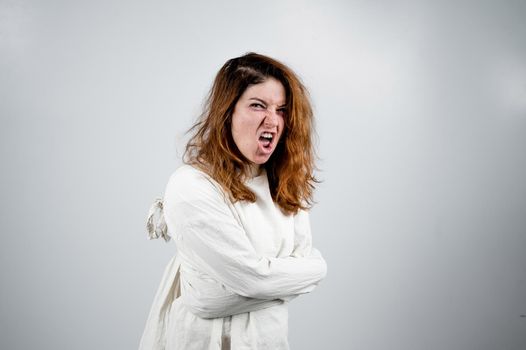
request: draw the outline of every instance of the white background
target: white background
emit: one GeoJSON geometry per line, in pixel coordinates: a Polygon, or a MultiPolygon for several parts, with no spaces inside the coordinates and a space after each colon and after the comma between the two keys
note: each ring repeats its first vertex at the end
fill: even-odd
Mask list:
{"type": "Polygon", "coordinates": [[[292,349],[442,350],[526,349],[526,3],[522,1],[120,1],[1,1],[0,6],[0,174],[1,222],[0,349],[136,349],[164,267],[175,251],[175,244],[146,240],[145,221],[150,203],[163,192],[170,173],[180,164],[185,132],[196,118],[215,74],[226,60],[252,50],[272,56],[292,66],[310,90],[316,113],[321,184],[316,193],[317,204],[311,214],[314,243],[328,261],[328,276],[314,292],[291,302],[289,338],[292,349]]]}

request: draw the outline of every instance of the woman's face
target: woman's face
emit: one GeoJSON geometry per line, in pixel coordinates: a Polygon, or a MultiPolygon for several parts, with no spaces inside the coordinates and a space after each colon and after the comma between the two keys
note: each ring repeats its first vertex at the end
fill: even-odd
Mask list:
{"type": "Polygon", "coordinates": [[[253,163],[258,164],[263,164],[268,161],[275,149],[282,134],[284,126],[284,118],[286,99],[284,86],[279,81],[273,78],[268,78],[262,83],[252,85],[247,88],[239,99],[235,106],[232,118],[231,132],[236,145],[243,156],[253,163]]]}

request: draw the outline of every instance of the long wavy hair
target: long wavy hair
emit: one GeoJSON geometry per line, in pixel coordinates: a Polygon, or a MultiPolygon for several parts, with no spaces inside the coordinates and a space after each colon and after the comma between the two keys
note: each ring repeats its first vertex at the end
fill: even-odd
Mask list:
{"type": "Polygon", "coordinates": [[[249,86],[261,83],[270,78],[274,78],[282,83],[286,93],[284,129],[278,144],[268,161],[264,164],[267,174],[272,198],[286,215],[296,214],[299,209],[309,209],[313,203],[314,183],[320,182],[313,176],[315,153],[313,145],[314,127],[313,113],[308,92],[300,80],[292,70],[282,63],[269,57],[251,52],[239,57],[228,60],[219,71],[205,101],[203,111],[198,120],[187,132],[193,134],[186,146],[183,158],[184,163],[196,166],[219,183],[232,201],[245,200],[255,202],[257,196],[242,182],[247,175],[249,161],[241,153],[234,142],[231,132],[231,125],[234,108],[240,97],[249,86]]]}

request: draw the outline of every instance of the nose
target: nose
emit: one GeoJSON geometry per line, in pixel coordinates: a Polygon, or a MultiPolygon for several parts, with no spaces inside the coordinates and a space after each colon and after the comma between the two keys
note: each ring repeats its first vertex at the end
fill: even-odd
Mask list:
{"type": "Polygon", "coordinates": [[[264,121],[264,125],[267,127],[273,127],[278,126],[278,115],[276,111],[269,110],[266,114],[264,121]]]}

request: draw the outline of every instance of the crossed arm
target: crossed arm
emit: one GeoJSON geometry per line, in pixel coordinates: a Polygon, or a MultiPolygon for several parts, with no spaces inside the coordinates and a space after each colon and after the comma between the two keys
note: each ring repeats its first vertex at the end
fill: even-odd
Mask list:
{"type": "Polygon", "coordinates": [[[292,255],[284,258],[265,257],[258,254],[248,239],[242,226],[238,223],[218,186],[199,172],[189,170],[172,175],[165,191],[164,212],[166,222],[170,230],[180,237],[178,244],[192,264],[186,264],[182,271],[182,302],[195,314],[203,318],[225,317],[234,314],[253,311],[281,304],[302,294],[311,292],[326,275],[326,263],[318,250],[313,248],[307,212],[301,211],[295,216],[295,245],[292,255]]]}

